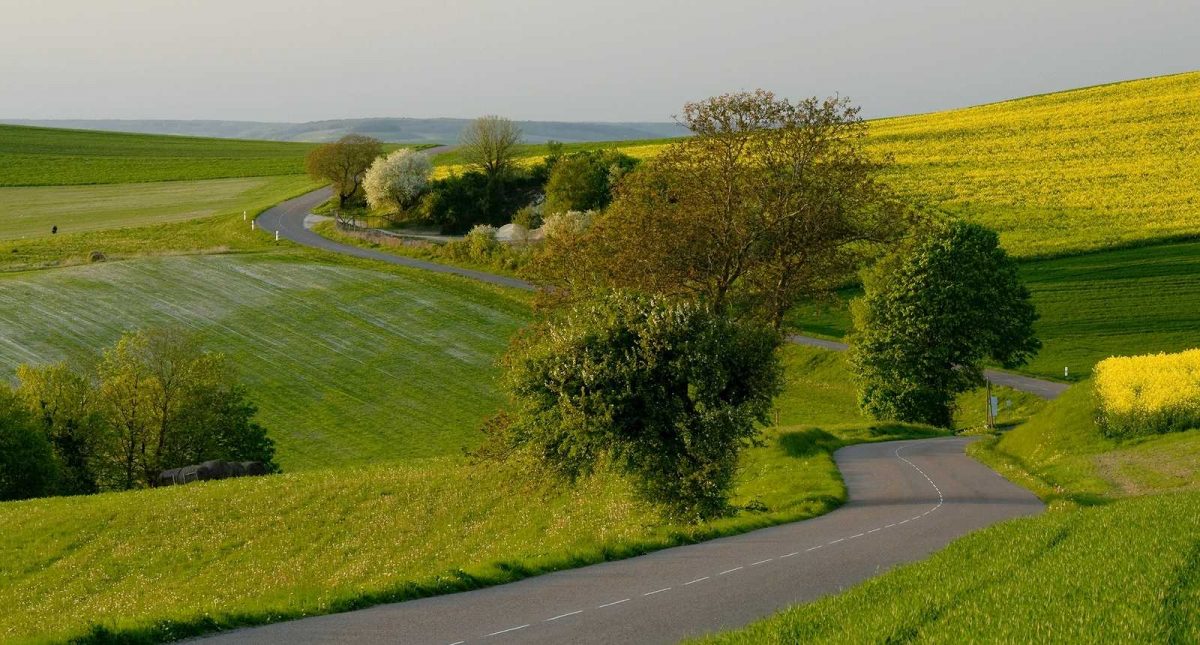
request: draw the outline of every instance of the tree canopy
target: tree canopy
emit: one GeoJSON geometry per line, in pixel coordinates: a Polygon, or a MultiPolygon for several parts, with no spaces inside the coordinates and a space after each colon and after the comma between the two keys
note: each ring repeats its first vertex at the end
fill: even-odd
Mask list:
{"type": "Polygon", "coordinates": [[[339,201],[339,206],[344,206],[347,200],[358,192],[364,173],[377,157],[382,154],[382,145],[380,141],[363,135],[352,134],[341,137],[338,141],[321,145],[310,151],[306,158],[306,169],[312,178],[330,182],[339,201]]]}
{"type": "Polygon", "coordinates": [[[761,90],[720,96],[685,105],[682,121],[695,135],[671,145],[620,182],[615,200],[575,249],[571,262],[535,262],[530,269],[534,278],[560,292],[586,292],[601,285],[698,299],[718,309],[755,317],[781,328],[785,314],[799,298],[824,296],[840,285],[881,242],[893,241],[907,228],[911,214],[877,179],[881,163],[869,156],[863,145],[866,128],[855,108],[843,99],[788,101],[761,90]]]}
{"type": "Polygon", "coordinates": [[[864,274],[864,296],[853,303],[854,329],[850,339],[850,361],[857,375],[862,409],[876,418],[928,423],[944,427],[951,425],[955,395],[983,385],[983,363],[987,358],[1009,368],[1024,364],[1041,348],[1032,328],[1037,316],[1028,291],[1020,281],[1017,266],[999,245],[997,234],[977,224],[958,221],[936,224],[889,255],[864,274]]]}
{"type": "Polygon", "coordinates": [[[522,132],[518,125],[510,119],[494,115],[486,115],[476,119],[465,127],[460,135],[461,152],[470,167],[481,172],[490,180],[502,175],[512,166],[517,147],[522,141],[522,132]]]}
{"type": "Polygon", "coordinates": [[[426,188],[432,171],[432,165],[427,154],[403,147],[385,156],[377,157],[367,170],[362,182],[367,202],[372,208],[393,207],[398,214],[413,206],[426,188]]]}
{"type": "Polygon", "coordinates": [[[781,371],[776,353],[779,336],[758,325],[733,321],[700,304],[614,291],[522,332],[506,356],[506,388],[513,402],[511,415],[498,436],[507,448],[526,451],[552,472],[571,480],[607,464],[631,478],[640,497],[661,507],[670,517],[692,520],[723,514],[741,448],[754,442],[780,387],[781,371]]]}

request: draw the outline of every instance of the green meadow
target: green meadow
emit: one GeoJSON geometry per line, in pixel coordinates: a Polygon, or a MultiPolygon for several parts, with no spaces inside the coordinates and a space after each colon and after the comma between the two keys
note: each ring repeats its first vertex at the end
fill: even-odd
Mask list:
{"type": "Polygon", "coordinates": [[[0,276],[0,371],[10,376],[17,365],[69,359],[84,362],[127,330],[172,324],[196,333],[207,348],[224,352],[239,369],[261,409],[259,417],[279,446],[279,461],[286,471],[449,454],[475,441],[475,428],[501,403],[492,385],[496,360],[510,336],[530,315],[521,297],[458,278],[292,254],[270,254],[161,257],[0,276]]]}
{"type": "MultiPolygon", "coordinates": [[[[592,563],[820,514],[840,505],[846,494],[831,452],[848,443],[938,435],[938,430],[916,426],[856,422],[843,410],[807,406],[826,397],[808,386],[808,377],[837,380],[844,392],[849,379],[837,356],[821,350],[789,346],[786,351],[789,384],[782,398],[788,425],[767,430],[764,445],[745,452],[732,504],[745,509],[730,517],[695,526],[668,526],[632,498],[628,483],[611,476],[596,476],[574,489],[519,477],[515,466],[465,460],[457,446],[471,443],[472,425],[460,421],[456,445],[442,445],[443,456],[294,472],[261,478],[199,483],[180,487],[0,504],[0,524],[13,527],[0,535],[0,607],[0,640],[43,642],[91,636],[95,640],[159,641],[236,625],[260,623],[505,582],[544,571],[592,563]],[[178,538],[179,517],[194,527],[188,539],[178,538]]],[[[393,444],[425,438],[428,432],[403,434],[389,423],[394,410],[375,410],[372,420],[358,419],[338,426],[338,439],[355,445],[371,424],[388,425],[393,444]]],[[[321,370],[327,380],[359,383],[375,375],[367,368],[336,362],[321,370]]],[[[297,460],[295,447],[309,440],[286,432],[277,435],[285,452],[284,469],[297,460]]],[[[303,359],[319,365],[329,357],[318,343],[303,359]]],[[[472,375],[461,373],[455,378],[423,374],[447,387],[472,375]]],[[[219,326],[230,336],[249,332],[230,321],[219,326]]],[[[290,361],[277,366],[280,374],[301,366],[290,361]]],[[[265,332],[250,341],[255,345],[272,342],[265,332]]],[[[247,266],[243,273],[262,273],[269,269],[247,266]]],[[[442,361],[441,372],[453,370],[454,361],[442,361]]],[[[272,283],[292,279],[271,272],[272,283]]]]}
{"type": "Polygon", "coordinates": [[[45,186],[183,181],[224,178],[299,175],[304,173],[304,157],[316,144],[220,139],[92,131],[0,125],[0,186],[45,186]]]}

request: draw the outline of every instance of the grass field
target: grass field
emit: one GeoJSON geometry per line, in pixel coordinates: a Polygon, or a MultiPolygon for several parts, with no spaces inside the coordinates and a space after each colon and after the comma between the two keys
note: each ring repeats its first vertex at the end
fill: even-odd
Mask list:
{"type": "Polygon", "coordinates": [[[218,139],[106,132],[0,125],[0,186],[43,186],[130,183],[287,175],[304,174],[304,157],[316,144],[218,139]]]}
{"type": "Polygon", "coordinates": [[[260,418],[278,443],[280,462],[286,471],[453,453],[474,441],[479,422],[501,402],[492,386],[493,363],[506,346],[508,337],[528,317],[527,306],[515,296],[468,281],[421,272],[386,269],[378,265],[318,262],[302,253],[149,258],[130,262],[115,262],[0,277],[0,372],[10,379],[16,364],[85,357],[112,343],[123,331],[157,325],[178,325],[199,333],[207,347],[225,352],[242,373],[261,409],[260,418]]]}
{"type": "MultiPolygon", "coordinates": [[[[782,399],[790,404],[787,420],[796,425],[768,430],[766,444],[745,453],[733,502],[742,507],[753,501],[766,507],[700,526],[666,526],[630,498],[626,484],[612,477],[595,477],[578,489],[532,484],[506,466],[466,463],[461,456],[294,473],[264,478],[212,482],[173,488],[0,504],[0,525],[13,527],[0,536],[0,640],[58,640],[87,633],[95,624],[126,636],[157,640],[235,624],[257,623],[505,581],[542,571],[627,556],[652,549],[807,517],[830,510],[845,499],[845,490],[830,454],[845,443],[937,434],[929,428],[891,424],[848,423],[844,411],[805,405],[825,397],[807,387],[808,379],[844,379],[846,374],[819,349],[788,348],[790,384],[782,399]],[[187,517],[189,538],[179,538],[179,520],[187,517]]],[[[329,377],[350,376],[326,370],[329,377]]]]}
{"type": "MultiPolygon", "coordinates": [[[[1066,366],[1074,379],[1087,377],[1095,363],[1110,356],[1179,351],[1196,346],[1200,321],[1200,243],[1177,243],[1124,249],[1021,263],[1021,276],[1031,291],[1041,317],[1035,329],[1045,345],[1039,355],[1021,371],[1038,375],[1062,378],[1066,366]]],[[[852,325],[844,300],[859,295],[855,289],[842,291],[843,302],[827,306],[808,305],[796,308],[789,318],[803,332],[841,339],[852,325]]]]}
{"type": "Polygon", "coordinates": [[[277,202],[316,186],[306,175],[282,176],[104,185],[0,188],[0,241],[50,236],[52,226],[57,226],[59,235],[166,223],[237,212],[257,206],[277,202]]]}

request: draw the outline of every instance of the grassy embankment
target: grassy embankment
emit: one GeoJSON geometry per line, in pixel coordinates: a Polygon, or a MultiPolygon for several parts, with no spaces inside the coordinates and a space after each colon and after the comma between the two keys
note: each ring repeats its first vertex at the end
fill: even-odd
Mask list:
{"type": "Polygon", "coordinates": [[[1077,384],[1026,423],[1000,437],[972,446],[971,452],[1053,504],[1044,516],[1008,522],[962,538],[926,561],[902,567],[841,594],[796,607],[747,628],[711,639],[719,643],[863,642],[917,641],[922,642],[1196,642],[1200,637],[1200,471],[1200,429],[1122,442],[1102,437],[1094,423],[1095,406],[1089,381],[1077,384]]]}
{"type": "MultiPolygon", "coordinates": [[[[842,404],[853,394],[839,356],[819,350],[794,347],[786,349],[789,385],[780,405],[780,427],[768,431],[766,445],[747,451],[733,502],[742,507],[753,501],[768,508],[697,526],[668,526],[630,498],[627,485],[613,477],[597,477],[575,490],[529,483],[503,465],[472,465],[459,456],[200,484],[177,488],[0,504],[0,524],[14,528],[0,536],[0,605],[7,608],[0,620],[0,638],[35,642],[79,636],[100,629],[137,639],[155,640],[241,624],[252,624],[506,581],[548,570],[584,564],[823,513],[844,501],[845,492],[831,455],[842,444],[931,434],[927,428],[865,422],[842,404]]],[[[470,443],[471,427],[463,426],[459,440],[470,443]]]]}

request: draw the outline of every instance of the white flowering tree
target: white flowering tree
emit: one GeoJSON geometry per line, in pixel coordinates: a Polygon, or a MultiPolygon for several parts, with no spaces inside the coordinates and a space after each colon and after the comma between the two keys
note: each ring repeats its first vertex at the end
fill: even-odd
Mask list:
{"type": "Polygon", "coordinates": [[[428,184],[432,170],[431,162],[426,154],[409,149],[401,149],[384,156],[377,158],[367,170],[363,180],[363,188],[369,205],[374,208],[394,207],[397,212],[402,212],[414,205],[428,184]]]}

